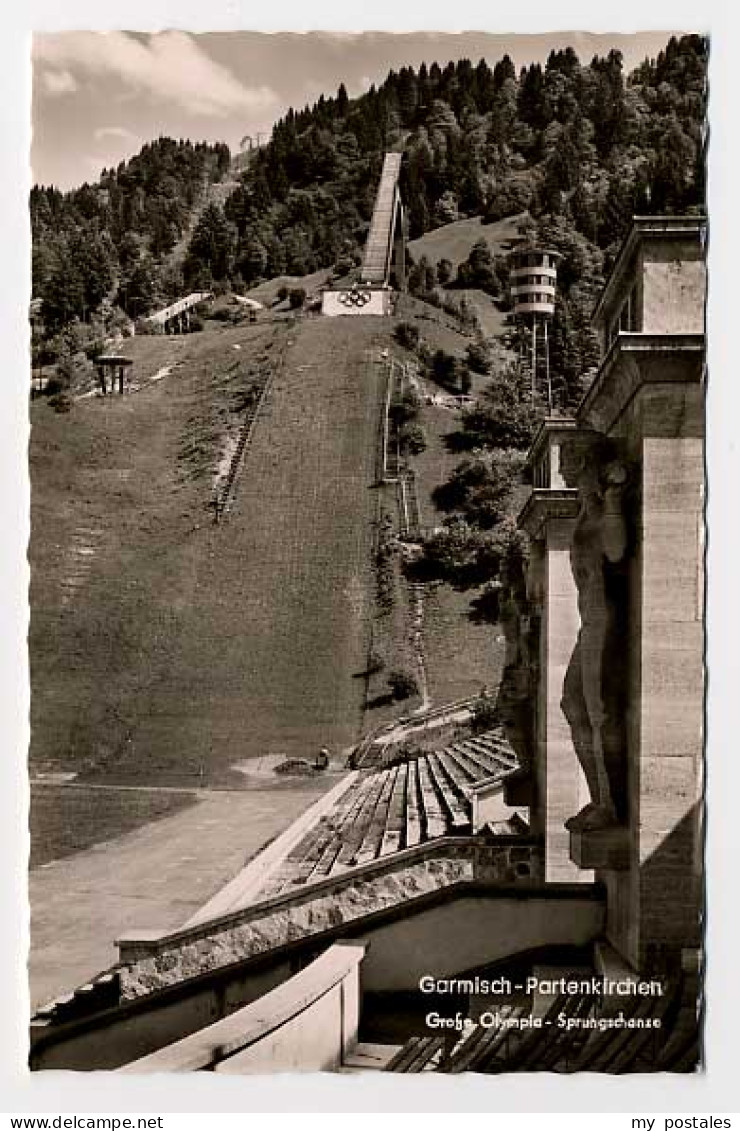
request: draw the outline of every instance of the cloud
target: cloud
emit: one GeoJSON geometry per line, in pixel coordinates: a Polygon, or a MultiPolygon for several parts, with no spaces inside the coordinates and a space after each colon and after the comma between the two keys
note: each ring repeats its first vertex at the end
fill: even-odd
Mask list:
{"type": "Polygon", "coordinates": [[[117,126],[106,126],[95,129],[94,133],[94,137],[97,142],[105,142],[111,140],[118,140],[135,143],[141,142],[140,136],[123,127],[117,126]]]}
{"type": "Polygon", "coordinates": [[[149,36],[146,40],[118,31],[112,32],[73,32],[35,35],[34,40],[34,65],[40,68],[45,89],[49,89],[49,78],[59,86],[59,76],[66,72],[74,83],[76,74],[118,79],[134,90],[175,103],[193,112],[208,116],[223,117],[235,112],[263,111],[277,104],[277,95],[267,86],[251,88],[244,85],[226,68],[209,57],[192,36],[180,31],[171,31],[149,36]]]}
{"type": "Polygon", "coordinates": [[[79,88],[72,74],[66,70],[47,70],[42,75],[42,81],[46,93],[54,97],[75,92],[79,88]]]}

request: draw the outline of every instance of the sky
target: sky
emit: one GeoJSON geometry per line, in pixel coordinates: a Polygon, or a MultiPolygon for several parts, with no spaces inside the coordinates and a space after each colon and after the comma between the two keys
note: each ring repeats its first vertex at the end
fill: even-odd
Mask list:
{"type": "Polygon", "coordinates": [[[551,49],[571,44],[584,62],[617,46],[623,53],[627,70],[662,49],[671,31],[644,32],[628,35],[559,32],[533,35],[505,35],[480,32],[345,33],[335,32],[223,32],[194,34],[181,30],[168,30],[155,34],[121,31],[73,31],[33,35],[32,179],[36,183],[68,188],[97,179],[101,171],[136,153],[145,142],[161,136],[225,142],[236,152],[245,135],[265,134],[290,106],[300,109],[323,94],[332,96],[343,81],[351,97],[382,81],[389,69],[466,57],[476,62],[483,57],[492,65],[507,51],[517,67],[533,61],[544,62],[551,49]]]}

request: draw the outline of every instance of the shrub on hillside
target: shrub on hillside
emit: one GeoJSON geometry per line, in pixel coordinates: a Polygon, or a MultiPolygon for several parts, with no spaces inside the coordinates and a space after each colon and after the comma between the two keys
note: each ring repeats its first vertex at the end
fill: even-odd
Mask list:
{"type": "Polygon", "coordinates": [[[348,253],[339,257],[336,261],[332,269],[333,279],[337,279],[345,277],[351,273],[355,266],[353,257],[348,253]]]}
{"type": "Polygon", "coordinates": [[[201,332],[204,328],[204,323],[202,319],[197,315],[191,314],[190,323],[190,332],[201,332]]]}
{"type": "Polygon", "coordinates": [[[419,424],[408,426],[401,430],[399,437],[402,451],[407,454],[414,455],[420,454],[426,450],[427,444],[426,437],[423,429],[419,424]]]}
{"type": "Polygon", "coordinates": [[[463,296],[458,304],[451,295],[445,295],[441,302],[442,309],[459,321],[464,330],[468,331],[473,330],[480,329],[478,317],[474,309],[464,296],[463,296]]]}
{"type": "Polygon", "coordinates": [[[395,326],[394,335],[399,344],[403,347],[412,351],[416,350],[419,344],[420,336],[420,332],[418,326],[409,322],[404,321],[395,326]]]}
{"type": "Polygon", "coordinates": [[[466,346],[466,360],[469,367],[472,371],[484,375],[490,374],[492,366],[492,360],[490,350],[485,340],[480,339],[466,346]]]}
{"type": "Polygon", "coordinates": [[[66,390],[62,390],[51,396],[48,402],[50,406],[58,413],[70,413],[73,403],[71,396],[66,390]]]}
{"type": "Polygon", "coordinates": [[[408,275],[408,289],[410,293],[421,298],[433,291],[436,281],[436,270],[426,255],[422,255],[418,263],[411,266],[408,275]]]}
{"type": "Polygon", "coordinates": [[[456,433],[456,445],[460,450],[474,448],[509,448],[526,449],[531,441],[535,423],[531,402],[530,379],[525,369],[517,363],[509,363],[493,375],[493,379],[479,396],[475,408],[464,414],[462,433],[456,433]]]}
{"type": "Polygon", "coordinates": [[[480,733],[491,729],[498,723],[498,719],[495,702],[486,695],[482,695],[473,705],[471,719],[471,728],[474,733],[480,733]]]}
{"type": "Polygon", "coordinates": [[[418,392],[413,388],[407,387],[400,398],[392,401],[389,407],[389,416],[396,429],[401,431],[406,424],[417,417],[420,409],[421,402],[418,392]]]}
{"type": "Polygon", "coordinates": [[[464,376],[468,368],[463,361],[439,348],[432,356],[429,368],[430,375],[435,382],[447,390],[454,392],[461,391],[464,383],[464,376]]]}
{"type": "Polygon", "coordinates": [[[105,340],[102,338],[98,338],[89,343],[84,347],[83,351],[87,359],[94,362],[97,357],[105,351],[105,340]]]}
{"type": "Polygon", "coordinates": [[[498,449],[463,461],[455,467],[447,481],[435,487],[432,496],[436,507],[447,514],[460,513],[467,521],[484,530],[493,529],[510,510],[512,493],[520,481],[524,457],[520,451],[498,449]]]}
{"type": "Polygon", "coordinates": [[[391,693],[396,700],[405,700],[417,694],[419,690],[417,681],[412,674],[402,669],[397,669],[389,673],[387,681],[391,693]]]}
{"type": "Polygon", "coordinates": [[[436,271],[437,281],[440,285],[444,286],[452,280],[454,268],[452,262],[447,258],[443,257],[438,261],[436,271]]]}
{"type": "Polygon", "coordinates": [[[462,517],[456,515],[446,521],[444,526],[423,541],[420,554],[404,563],[404,571],[410,580],[419,582],[445,581],[460,590],[480,587],[496,577],[502,560],[502,548],[499,540],[492,534],[476,529],[462,517]]]}
{"type": "Polygon", "coordinates": [[[457,275],[457,285],[461,287],[480,289],[493,296],[497,296],[500,291],[500,284],[495,271],[493,255],[485,239],[480,239],[474,245],[470,252],[466,261],[459,265],[457,275]]]}
{"type": "Polygon", "coordinates": [[[289,305],[291,310],[298,310],[302,308],[306,299],[306,293],[305,289],[301,287],[297,287],[290,290],[288,297],[289,299],[289,305]]]}

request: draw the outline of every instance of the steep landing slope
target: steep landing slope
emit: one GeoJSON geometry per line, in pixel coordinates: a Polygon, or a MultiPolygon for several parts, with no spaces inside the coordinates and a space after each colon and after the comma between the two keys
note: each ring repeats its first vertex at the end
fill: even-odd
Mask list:
{"type": "Polygon", "coordinates": [[[340,748],[355,739],[360,719],[365,651],[364,617],[369,593],[375,447],[382,394],[380,368],[367,355],[389,332],[371,320],[355,319],[347,324],[316,322],[209,332],[184,339],[177,371],[133,397],[78,402],[69,418],[56,417],[45,404],[34,408],[31,457],[33,490],[32,577],[32,767],[77,774],[88,780],[188,785],[238,784],[243,777],[231,767],[261,753],[312,754],[320,743],[340,748]],[[239,419],[239,399],[260,364],[275,373],[264,412],[259,418],[228,521],[214,527],[205,506],[224,418],[239,419]],[[216,392],[234,377],[234,393],[216,392]]]}
{"type": "Polygon", "coordinates": [[[228,520],[205,534],[206,548],[194,575],[181,632],[198,647],[174,645],[168,683],[152,701],[140,728],[142,742],[165,752],[174,773],[184,763],[206,763],[212,776],[258,755],[312,756],[322,744],[341,749],[356,738],[361,719],[363,682],[355,676],[364,669],[367,613],[371,583],[371,551],[375,450],[382,393],[379,367],[368,357],[374,342],[388,333],[362,319],[338,325],[319,320],[300,324],[291,337],[283,367],[276,373],[251,441],[228,520]]]}

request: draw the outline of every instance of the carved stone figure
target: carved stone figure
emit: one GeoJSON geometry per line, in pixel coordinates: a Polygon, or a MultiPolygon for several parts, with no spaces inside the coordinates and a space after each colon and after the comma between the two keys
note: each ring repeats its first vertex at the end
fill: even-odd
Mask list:
{"type": "Polygon", "coordinates": [[[606,828],[619,823],[619,810],[625,775],[625,749],[623,729],[624,655],[621,626],[624,603],[615,566],[623,560],[628,545],[623,495],[628,479],[626,467],[614,458],[614,448],[601,437],[582,437],[569,442],[562,450],[561,469],[567,486],[578,488],[580,507],[571,542],[571,566],[577,590],[581,628],[564,680],[561,706],[570,726],[576,754],[582,766],[591,797],[590,803],[565,824],[572,831],[606,828]]]}
{"type": "Polygon", "coordinates": [[[504,666],[497,699],[497,711],[522,768],[525,772],[533,761],[533,714],[531,706],[536,677],[537,638],[538,622],[528,598],[524,569],[503,565],[500,576],[499,619],[505,642],[504,666]]]}

